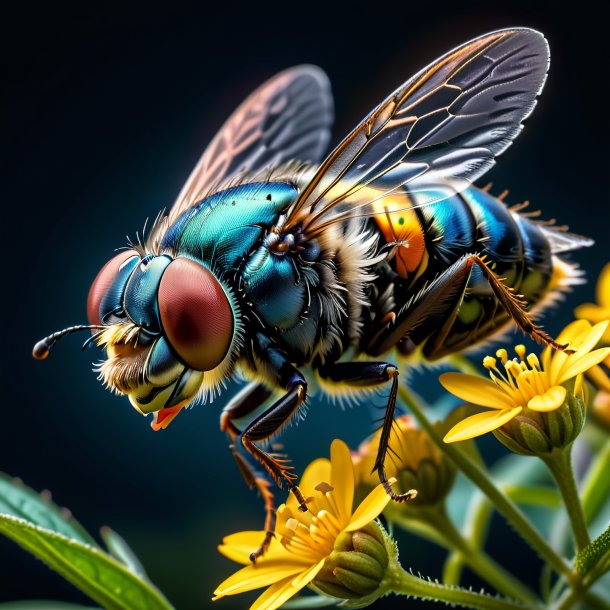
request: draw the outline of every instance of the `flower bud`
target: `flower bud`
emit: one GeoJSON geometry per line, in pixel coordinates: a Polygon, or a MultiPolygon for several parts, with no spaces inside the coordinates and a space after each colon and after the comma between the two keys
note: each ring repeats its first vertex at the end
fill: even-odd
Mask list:
{"type": "Polygon", "coordinates": [[[582,429],[585,418],[585,405],[583,399],[568,390],[563,405],[554,411],[540,412],[527,409],[504,425],[493,432],[497,439],[513,452],[522,455],[545,457],[556,448],[564,448],[572,444],[582,429]]]}
{"type": "Polygon", "coordinates": [[[350,607],[365,607],[386,593],[389,589],[385,581],[390,558],[395,555],[394,543],[384,531],[378,522],[372,522],[354,532],[343,532],[337,537],[332,552],[326,560],[322,569],[313,581],[311,586],[324,594],[341,599],[351,600],[350,607]]]}
{"type": "MultiPolygon", "coordinates": [[[[398,493],[413,489],[417,491],[417,496],[405,503],[388,505],[387,510],[408,512],[422,507],[437,505],[445,499],[453,484],[456,472],[454,465],[447,459],[425,431],[417,429],[408,415],[396,419],[396,425],[390,433],[389,450],[386,462],[387,475],[397,478],[396,489],[398,493]]],[[[353,458],[357,475],[358,493],[363,496],[378,483],[377,472],[371,472],[377,453],[380,433],[378,432],[363,443],[353,458]]],[[[436,427],[440,429],[444,425],[437,422],[436,427]]]]}

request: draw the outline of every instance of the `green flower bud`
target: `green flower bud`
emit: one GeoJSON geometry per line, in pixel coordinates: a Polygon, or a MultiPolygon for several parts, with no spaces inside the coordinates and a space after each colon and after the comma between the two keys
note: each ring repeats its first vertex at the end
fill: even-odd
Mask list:
{"type": "MultiPolygon", "coordinates": [[[[398,479],[395,488],[399,493],[414,489],[417,493],[416,497],[405,503],[388,505],[386,511],[415,511],[423,507],[433,506],[442,503],[453,486],[456,472],[455,466],[447,459],[425,431],[417,429],[409,416],[403,416],[396,419],[396,424],[392,429],[389,443],[390,451],[386,461],[387,475],[398,479]]],[[[355,466],[357,484],[356,495],[364,497],[379,481],[377,473],[372,471],[377,453],[380,433],[378,432],[362,443],[357,453],[353,455],[355,466]]],[[[446,425],[438,422],[435,426],[440,430],[446,425]]]]}
{"type": "Polygon", "coordinates": [[[585,405],[582,399],[568,391],[563,405],[555,410],[547,412],[539,412],[529,409],[525,410],[506,424],[493,432],[497,439],[513,452],[522,455],[546,457],[555,449],[567,447],[572,444],[582,429],[585,419],[585,405]]]}
{"type": "Polygon", "coordinates": [[[356,532],[343,532],[337,538],[332,552],[326,560],[322,570],[318,573],[311,586],[320,592],[333,597],[349,600],[349,607],[363,607],[372,603],[388,591],[386,577],[390,560],[396,553],[394,543],[385,532],[378,522],[372,522],[356,532]]]}

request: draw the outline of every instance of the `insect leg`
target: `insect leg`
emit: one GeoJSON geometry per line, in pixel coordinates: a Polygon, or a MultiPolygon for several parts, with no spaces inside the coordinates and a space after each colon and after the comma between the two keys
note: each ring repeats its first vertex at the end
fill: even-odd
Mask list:
{"type": "Polygon", "coordinates": [[[531,320],[526,310],[526,302],[509,287],[491,270],[484,259],[477,255],[465,255],[437,277],[404,311],[397,315],[395,321],[373,337],[365,350],[372,355],[379,355],[389,350],[400,341],[407,338],[422,339],[429,336],[434,332],[434,348],[427,346],[426,355],[429,356],[442,348],[443,342],[455,319],[467,288],[473,266],[478,265],[498,301],[513,321],[527,334],[536,340],[559,350],[566,347],[556,343],[553,339],[531,320]]]}
{"type": "Polygon", "coordinates": [[[380,481],[388,494],[395,502],[403,502],[410,499],[415,495],[412,490],[404,493],[398,494],[393,490],[387,478],[385,467],[385,460],[388,449],[390,435],[394,419],[398,385],[398,368],[393,364],[381,362],[345,362],[322,366],[318,370],[318,374],[324,379],[356,387],[369,387],[383,384],[391,381],[391,388],[385,412],[381,435],[376,459],[373,470],[378,472],[380,481]]]}
{"type": "Polygon", "coordinates": [[[288,360],[285,354],[273,344],[269,338],[258,332],[253,341],[256,357],[257,368],[270,381],[269,385],[282,389],[287,393],[272,404],[249,424],[237,440],[267,471],[280,488],[285,483],[298,501],[300,510],[307,511],[307,506],[304,497],[294,482],[297,477],[286,460],[262,450],[255,442],[269,439],[284,426],[305,402],[307,390],[307,384],[305,378],[288,360]]]}
{"type": "Polygon", "coordinates": [[[241,390],[226,406],[223,410],[220,419],[220,425],[221,431],[226,432],[231,441],[230,448],[237,465],[239,471],[250,489],[257,489],[264,503],[265,512],[264,537],[262,542],[252,555],[253,560],[264,554],[268,547],[274,534],[276,510],[273,493],[270,489],[272,482],[267,472],[255,469],[247,458],[238,450],[243,446],[236,440],[241,433],[234,420],[244,417],[250,414],[263,404],[272,394],[271,390],[261,384],[255,383],[250,383],[241,390]]]}
{"type": "Polygon", "coordinates": [[[306,500],[294,482],[297,477],[286,460],[265,451],[255,444],[255,441],[261,441],[269,438],[281,429],[304,402],[306,394],[306,382],[302,376],[285,395],[275,402],[264,412],[248,425],[239,438],[243,446],[258,462],[262,464],[280,488],[285,483],[298,500],[300,510],[307,511],[306,500]]]}

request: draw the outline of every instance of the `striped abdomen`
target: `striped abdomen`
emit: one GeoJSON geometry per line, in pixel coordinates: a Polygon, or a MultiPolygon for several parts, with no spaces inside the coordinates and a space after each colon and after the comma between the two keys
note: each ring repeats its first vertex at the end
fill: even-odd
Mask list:
{"type": "MultiPolygon", "coordinates": [[[[556,253],[586,245],[576,238],[537,223],[507,208],[502,202],[485,191],[473,187],[438,203],[417,207],[419,200],[411,195],[413,208],[400,211],[391,211],[405,207],[404,194],[391,201],[385,200],[375,220],[387,244],[395,244],[389,258],[390,274],[381,280],[393,282],[393,299],[397,311],[405,306],[440,274],[467,254],[478,254],[485,257],[490,267],[510,287],[523,296],[531,308],[546,305],[558,289],[569,284],[574,278],[574,268],[559,259],[556,253]]],[[[494,333],[509,320],[493,295],[487,281],[478,268],[474,267],[466,294],[444,343],[442,353],[436,353],[435,358],[460,350],[480,342],[494,333]]],[[[417,343],[423,343],[427,337],[420,337],[417,343]]]]}

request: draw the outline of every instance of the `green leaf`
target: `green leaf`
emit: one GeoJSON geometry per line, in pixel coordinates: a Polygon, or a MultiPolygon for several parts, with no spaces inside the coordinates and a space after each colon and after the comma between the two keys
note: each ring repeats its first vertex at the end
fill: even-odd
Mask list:
{"type": "Polygon", "coordinates": [[[575,567],[578,573],[582,576],[589,576],[594,579],[602,575],[610,569],[610,525],[605,531],[577,554],[575,562],[575,567]]]}
{"type": "Polygon", "coordinates": [[[0,472],[0,512],[20,518],[39,526],[67,537],[92,546],[98,547],[97,543],[73,517],[67,509],[62,509],[52,502],[49,497],[39,494],[18,480],[14,479],[0,472]]]}
{"type": "Polygon", "coordinates": [[[100,533],[111,555],[126,566],[129,570],[138,576],[146,580],[148,579],[144,568],[134,552],[120,535],[108,526],[101,527],[100,533]]]}
{"type": "Polygon", "coordinates": [[[0,532],[43,561],[107,610],[170,610],[172,605],[150,584],[143,581],[116,560],[97,549],[26,521],[13,516],[0,514],[0,532]]]}
{"type": "Polygon", "coordinates": [[[100,610],[97,608],[63,602],[40,600],[24,600],[5,603],[0,603],[0,610],[100,610]]]}

